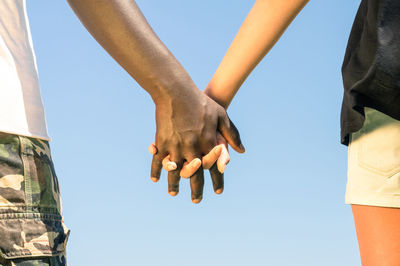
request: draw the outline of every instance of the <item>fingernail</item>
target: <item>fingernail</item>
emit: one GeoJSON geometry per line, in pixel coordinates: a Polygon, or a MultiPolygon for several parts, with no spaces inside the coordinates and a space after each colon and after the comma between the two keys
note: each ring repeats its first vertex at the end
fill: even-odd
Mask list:
{"type": "Polygon", "coordinates": [[[198,158],[194,159],[195,161],[194,160],[195,167],[197,167],[201,165],[202,161],[198,158]]]}
{"type": "Polygon", "coordinates": [[[220,188],[216,190],[215,191],[216,194],[220,194],[224,191],[222,190],[224,189],[220,188]]]}
{"type": "Polygon", "coordinates": [[[224,173],[226,166],[225,164],[221,166],[218,166],[218,171],[219,169],[220,173],[224,173]]]}
{"type": "Polygon", "coordinates": [[[151,180],[154,182],[158,182],[159,179],[155,177],[151,177],[151,180]]]}
{"type": "Polygon", "coordinates": [[[239,147],[242,151],[243,150],[244,153],[245,149],[245,148],[242,143],[241,143],[239,147]]]}
{"type": "Polygon", "coordinates": [[[219,154],[221,151],[222,147],[221,146],[217,146],[214,151],[216,153],[214,154],[219,154]]]}
{"type": "Polygon", "coordinates": [[[168,193],[172,196],[176,196],[178,193],[178,191],[169,191],[168,193]]]}
{"type": "Polygon", "coordinates": [[[198,204],[202,199],[202,197],[200,197],[196,199],[192,199],[192,202],[196,204],[198,204]]]}
{"type": "Polygon", "coordinates": [[[156,152],[154,147],[152,146],[151,145],[148,149],[150,153],[154,155],[156,152]]]}
{"type": "Polygon", "coordinates": [[[175,162],[170,162],[166,163],[166,166],[168,171],[174,170],[178,167],[177,166],[175,162]]]}

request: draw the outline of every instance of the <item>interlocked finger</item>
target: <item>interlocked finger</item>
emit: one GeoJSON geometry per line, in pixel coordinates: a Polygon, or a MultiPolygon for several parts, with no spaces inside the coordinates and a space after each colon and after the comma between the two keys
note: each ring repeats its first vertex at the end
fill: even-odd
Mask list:
{"type": "Polygon", "coordinates": [[[185,162],[180,173],[181,177],[186,178],[188,178],[194,174],[198,170],[202,163],[200,159],[199,158],[195,158],[189,162],[185,162]]]}
{"type": "Polygon", "coordinates": [[[168,172],[168,192],[171,196],[175,196],[179,193],[179,189],[180,175],[178,170],[173,170],[168,172]]]}
{"type": "Polygon", "coordinates": [[[169,172],[169,171],[176,170],[177,166],[178,165],[174,162],[170,160],[170,155],[167,156],[163,159],[162,164],[164,169],[169,172]]]}
{"type": "Polygon", "coordinates": [[[203,195],[204,179],[204,175],[203,168],[200,166],[198,170],[195,173],[190,179],[191,194],[191,198],[193,203],[198,204],[202,199],[203,195]]]}
{"type": "Polygon", "coordinates": [[[206,169],[210,169],[212,166],[217,160],[221,154],[223,144],[222,144],[214,147],[209,153],[204,156],[203,156],[202,160],[203,168],[206,169]]]}
{"type": "Polygon", "coordinates": [[[217,163],[215,163],[209,170],[213,185],[214,191],[216,194],[220,194],[223,192],[224,186],[224,174],[219,171],[217,165],[217,163]]]}
{"type": "Polygon", "coordinates": [[[168,155],[167,158],[168,156],[169,163],[174,162],[177,166],[176,170],[172,170],[168,171],[168,193],[172,196],[176,196],[179,192],[180,173],[180,169],[181,169],[183,163],[181,157],[179,156],[168,155]]]}
{"type": "Polygon", "coordinates": [[[148,150],[150,154],[155,155],[157,152],[158,151],[156,146],[154,142],[153,143],[149,145],[148,150]]]}
{"type": "Polygon", "coordinates": [[[158,182],[159,179],[161,174],[163,154],[154,154],[153,157],[151,167],[151,180],[154,182],[158,182]]]}
{"type": "Polygon", "coordinates": [[[221,152],[219,157],[216,163],[219,171],[220,173],[224,173],[226,166],[230,161],[230,156],[226,146],[222,144],[221,152]]]}

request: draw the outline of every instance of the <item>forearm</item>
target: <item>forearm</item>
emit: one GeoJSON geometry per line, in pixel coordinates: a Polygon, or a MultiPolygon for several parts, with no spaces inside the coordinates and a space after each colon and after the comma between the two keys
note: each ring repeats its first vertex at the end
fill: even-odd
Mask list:
{"type": "Polygon", "coordinates": [[[156,35],[133,0],[68,0],[69,4],[87,29],[106,51],[150,94],[156,103],[166,95],[177,94],[183,96],[193,90],[197,89],[190,77],[181,65],[156,35]]]}
{"type": "Polygon", "coordinates": [[[240,87],[251,72],[255,67],[274,45],[295,17],[306,4],[309,0],[257,0],[243,23],[217,70],[206,88],[205,93],[224,107],[227,108],[240,87]]]}

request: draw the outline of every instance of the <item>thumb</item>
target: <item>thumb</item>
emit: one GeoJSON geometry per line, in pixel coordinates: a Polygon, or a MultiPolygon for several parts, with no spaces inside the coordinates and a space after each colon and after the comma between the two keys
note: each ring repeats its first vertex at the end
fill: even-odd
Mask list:
{"type": "Polygon", "coordinates": [[[244,153],[245,149],[241,141],[239,132],[238,131],[236,127],[225,112],[220,116],[218,124],[218,129],[222,135],[231,146],[235,150],[240,153],[244,153]]]}

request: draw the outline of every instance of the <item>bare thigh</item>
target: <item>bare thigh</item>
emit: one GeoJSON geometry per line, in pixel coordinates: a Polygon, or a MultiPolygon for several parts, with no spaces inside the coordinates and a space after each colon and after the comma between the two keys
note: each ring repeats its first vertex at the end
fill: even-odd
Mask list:
{"type": "Polygon", "coordinates": [[[380,207],[364,205],[359,205],[351,204],[352,208],[356,231],[359,245],[362,264],[364,266],[400,266],[400,208],[380,207]]]}

